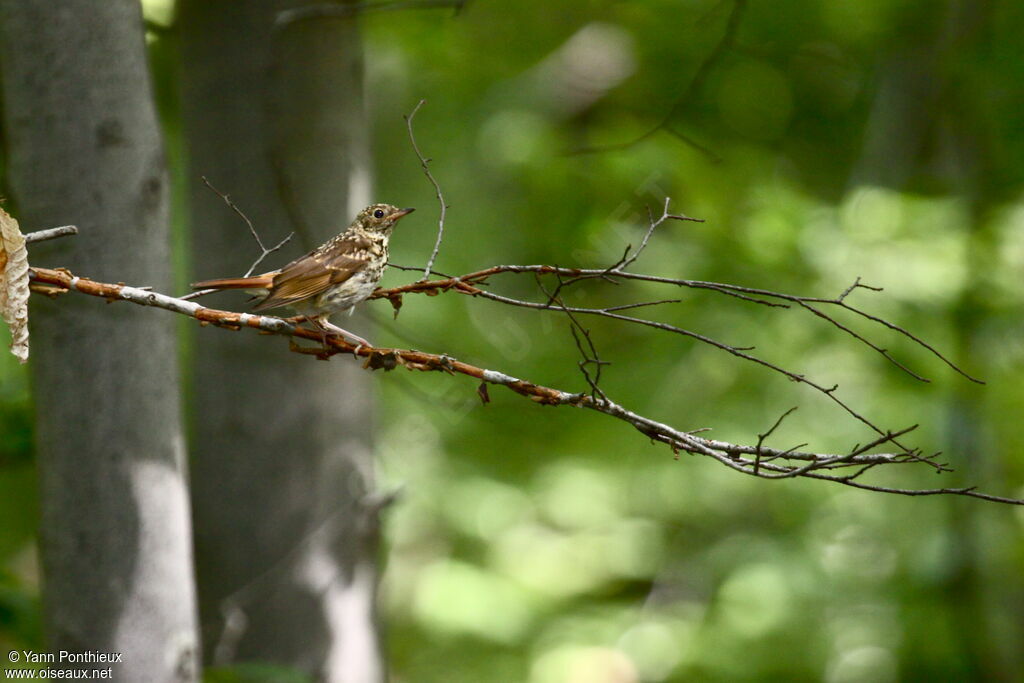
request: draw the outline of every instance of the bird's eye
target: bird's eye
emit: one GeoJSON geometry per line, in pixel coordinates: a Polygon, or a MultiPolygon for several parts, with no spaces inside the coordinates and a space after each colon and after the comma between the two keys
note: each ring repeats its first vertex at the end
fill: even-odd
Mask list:
{"type": "Polygon", "coordinates": [[[378,209],[374,211],[373,216],[378,219],[383,218],[385,214],[384,215],[384,210],[378,209]]]}

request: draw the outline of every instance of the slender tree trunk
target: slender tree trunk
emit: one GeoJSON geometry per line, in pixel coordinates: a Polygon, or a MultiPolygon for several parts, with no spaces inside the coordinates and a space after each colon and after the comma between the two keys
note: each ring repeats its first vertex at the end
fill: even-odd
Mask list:
{"type": "MultiPolygon", "coordinates": [[[[159,312],[95,304],[78,296],[54,302],[34,298],[31,313],[32,372],[42,495],[41,545],[47,634],[51,650],[120,652],[124,663],[111,665],[115,681],[196,681],[197,633],[174,323],[159,312]]],[[[164,288],[170,284],[167,181],[158,126],[152,100],[138,0],[63,0],[59,2],[3,0],[0,6],[5,136],[10,186],[21,223],[27,230],[75,223],[81,235],[30,248],[31,262],[68,267],[85,276],[164,288]]]]}
{"type": "MultiPolygon", "coordinates": [[[[207,653],[215,664],[255,659],[298,668],[324,680],[362,682],[382,679],[374,619],[376,512],[364,501],[371,484],[370,425],[372,398],[369,376],[353,362],[339,357],[328,363],[289,353],[281,342],[247,335],[198,334],[195,357],[193,500],[201,613],[207,653]]],[[[190,169],[190,194],[195,276],[203,278],[241,274],[259,253],[244,224],[199,181],[203,174],[248,214],[268,244],[295,230],[299,233],[287,250],[272,255],[264,265],[269,270],[341,231],[368,200],[367,130],[361,96],[361,44],[353,18],[300,22],[284,28],[273,27],[278,11],[297,3],[278,0],[183,0],[180,10],[183,104],[190,169]]],[[[224,306],[246,307],[244,296],[222,294],[224,306]]]]}

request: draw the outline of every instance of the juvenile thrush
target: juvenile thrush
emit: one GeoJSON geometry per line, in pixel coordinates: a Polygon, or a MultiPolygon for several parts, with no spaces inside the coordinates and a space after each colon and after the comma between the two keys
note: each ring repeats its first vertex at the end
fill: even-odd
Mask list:
{"type": "Polygon", "coordinates": [[[395,222],[415,210],[411,208],[400,209],[388,204],[374,204],[361,211],[346,230],[316,249],[277,270],[250,277],[216,279],[192,283],[192,289],[245,289],[262,297],[252,310],[258,312],[287,305],[318,326],[322,332],[329,328],[362,345],[371,346],[366,340],[331,323],[326,319],[332,314],[347,310],[366,299],[376,288],[387,265],[389,241],[395,222]]]}

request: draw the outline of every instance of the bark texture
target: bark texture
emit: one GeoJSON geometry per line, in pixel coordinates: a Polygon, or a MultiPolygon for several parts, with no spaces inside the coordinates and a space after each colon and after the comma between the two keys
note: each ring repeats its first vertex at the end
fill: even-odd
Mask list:
{"type": "MultiPolygon", "coordinates": [[[[114,679],[126,681],[191,681],[197,679],[198,639],[174,322],[158,311],[131,311],[68,298],[55,303],[36,296],[31,307],[32,371],[42,503],[41,544],[47,636],[51,650],[120,652],[124,663],[112,665],[114,679]]],[[[31,246],[30,262],[65,267],[98,279],[108,278],[162,288],[170,286],[168,189],[161,141],[152,97],[138,0],[64,0],[60,2],[1,0],[0,42],[9,185],[21,225],[29,230],[73,223],[80,227],[79,236],[31,246]]]]}
{"type": "MultiPolygon", "coordinates": [[[[280,341],[202,332],[195,351],[193,417],[193,469],[197,567],[204,640],[209,658],[216,664],[259,660],[301,669],[321,680],[361,682],[382,679],[374,615],[377,512],[365,503],[371,484],[371,378],[350,360],[338,357],[328,363],[285,352],[280,341]]],[[[310,21],[274,28],[278,11],[297,4],[275,0],[184,0],[180,5],[183,105],[188,152],[195,279],[241,275],[258,252],[244,225],[199,179],[203,174],[247,213],[269,245],[295,229],[298,233],[287,251],[273,254],[261,267],[272,269],[340,232],[370,199],[366,125],[363,109],[361,47],[354,18],[310,21]]],[[[245,295],[226,293],[211,297],[211,305],[245,308],[245,295]]],[[[367,335],[358,318],[338,322],[367,335]]]]}

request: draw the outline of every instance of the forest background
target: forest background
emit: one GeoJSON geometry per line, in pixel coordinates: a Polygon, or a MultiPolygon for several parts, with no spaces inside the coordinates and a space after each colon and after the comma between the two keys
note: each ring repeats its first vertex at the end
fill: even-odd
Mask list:
{"type": "MultiPolygon", "coordinates": [[[[881,482],[916,487],[975,485],[997,495],[1024,497],[1024,315],[1024,126],[1023,8],[1016,2],[894,0],[559,2],[482,2],[359,13],[365,66],[364,96],[375,200],[417,207],[392,238],[392,262],[422,266],[434,245],[437,202],[410,146],[404,117],[424,98],[415,133],[450,204],[437,269],[452,275],[510,262],[604,267],[643,237],[648,212],[672,197],[672,209],[706,221],[661,226],[636,264],[641,272],[833,297],[859,277],[884,292],[857,291],[858,301],[924,337],[987,385],[975,385],[895,335],[885,345],[932,382],[920,383],[812,316],[754,306],[689,289],[650,316],[739,345],[752,345],[778,365],[836,384],[858,409],[893,426],[921,424],[914,438],[927,451],[941,450],[957,472],[908,471],[881,482]]],[[[653,444],[625,425],[591,412],[538,406],[493,388],[484,406],[469,381],[401,370],[374,373],[363,398],[375,402],[373,437],[377,490],[401,492],[383,512],[380,606],[388,665],[396,681],[831,680],[1012,680],[1024,668],[1024,516],[1022,509],[956,497],[908,498],[804,480],[764,481],[653,444]]],[[[714,438],[751,444],[791,406],[800,406],[771,437],[780,448],[807,441],[818,452],[841,451],[866,438],[864,428],[807,387],[688,339],[597,319],[587,324],[604,361],[603,391],[635,411],[686,429],[711,427],[714,438]]],[[[586,390],[565,318],[447,294],[407,298],[396,320],[387,301],[370,303],[374,342],[442,353],[565,390],[586,390]]],[[[29,372],[5,355],[0,365],[0,646],[42,649],[36,533],[39,509],[29,372]]],[[[204,173],[245,211],[250,189],[223,185],[210,169],[189,167],[181,115],[176,7],[167,0],[143,1],[151,65],[171,172],[176,293],[198,275],[191,264],[188,184],[204,173]]],[[[569,300],[576,305],[609,305],[664,296],[654,286],[592,283],[569,300]]],[[[185,363],[213,332],[182,323],[181,357],[185,363]]],[[[281,340],[240,333],[226,343],[286,349],[281,340]]],[[[537,294],[526,278],[494,285],[525,299],[537,294]]],[[[293,230],[281,221],[257,226],[269,243],[293,230]]],[[[238,250],[254,250],[243,223],[235,222],[238,250]]],[[[391,269],[384,286],[408,282],[416,275],[391,269]]],[[[280,263],[301,253],[291,244],[280,263]]],[[[225,296],[217,305],[242,310],[225,296]]]]}

